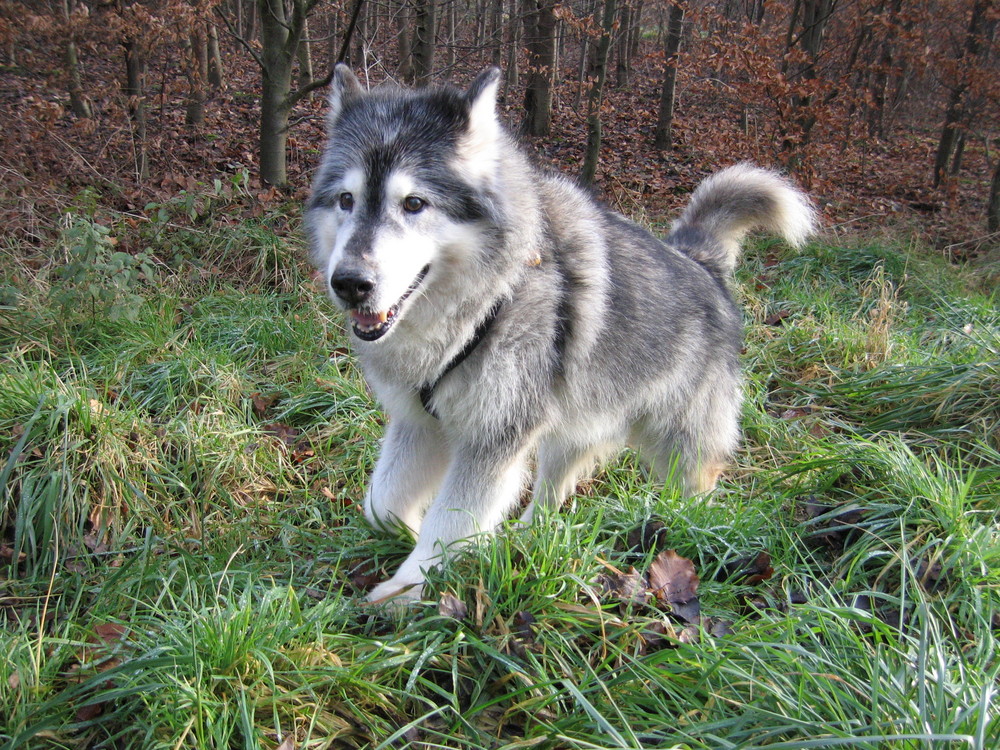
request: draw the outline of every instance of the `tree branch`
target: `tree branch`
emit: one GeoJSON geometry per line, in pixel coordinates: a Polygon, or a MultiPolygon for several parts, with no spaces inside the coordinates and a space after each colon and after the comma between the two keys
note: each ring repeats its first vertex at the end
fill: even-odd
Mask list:
{"type": "Polygon", "coordinates": [[[259,66],[262,70],[264,67],[264,62],[262,58],[248,41],[241,36],[229,18],[221,8],[221,5],[217,5],[214,9],[217,14],[222,20],[230,34],[240,43],[259,66]]]}

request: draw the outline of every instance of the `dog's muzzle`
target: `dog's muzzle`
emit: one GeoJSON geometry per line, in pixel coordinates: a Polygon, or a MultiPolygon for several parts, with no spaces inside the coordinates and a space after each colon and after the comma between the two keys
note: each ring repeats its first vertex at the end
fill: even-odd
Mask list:
{"type": "Polygon", "coordinates": [[[366,303],[372,298],[376,285],[375,279],[370,275],[352,270],[336,271],[331,278],[331,287],[334,293],[347,307],[354,334],[363,341],[374,341],[383,337],[399,317],[403,304],[420,286],[430,269],[429,265],[424,267],[404,293],[392,306],[384,310],[376,310],[366,303]]]}

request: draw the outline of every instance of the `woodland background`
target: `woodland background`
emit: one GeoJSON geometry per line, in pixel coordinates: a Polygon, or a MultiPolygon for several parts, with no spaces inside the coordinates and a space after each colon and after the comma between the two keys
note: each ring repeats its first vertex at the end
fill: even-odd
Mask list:
{"type": "Polygon", "coordinates": [[[448,79],[465,85],[484,65],[501,65],[505,74],[501,99],[505,118],[549,164],[594,184],[605,199],[624,212],[654,222],[670,216],[701,176],[745,158],[791,171],[819,199],[829,226],[850,230],[875,226],[913,233],[958,261],[994,258],[1000,224],[1000,58],[997,41],[1000,4],[992,0],[747,0],[672,2],[668,0],[320,0],[3,0],[0,4],[0,217],[5,232],[40,243],[57,229],[61,213],[88,203],[146,220],[149,206],[211,188],[244,191],[248,213],[304,198],[323,137],[323,88],[335,60],[344,59],[371,84],[390,79],[421,85],[448,79]]]}

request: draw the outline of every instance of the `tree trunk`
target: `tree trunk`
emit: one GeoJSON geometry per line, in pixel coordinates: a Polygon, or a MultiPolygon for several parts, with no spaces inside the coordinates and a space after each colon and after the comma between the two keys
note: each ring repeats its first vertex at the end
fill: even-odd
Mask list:
{"type": "Polygon", "coordinates": [[[993,233],[1000,232],[1000,159],[998,159],[993,173],[989,198],[987,209],[987,224],[989,232],[993,233]]]}
{"type": "Polygon", "coordinates": [[[673,2],[670,7],[664,45],[665,63],[657,124],[654,136],[654,148],[661,150],[669,150],[672,146],[672,128],[676,94],[676,77],[679,51],[682,37],[684,9],[682,2],[673,2]]]}
{"type": "Polygon", "coordinates": [[[310,44],[305,40],[309,37],[308,22],[306,19],[303,26],[303,39],[298,46],[297,55],[299,68],[298,73],[298,84],[301,88],[307,86],[313,79],[313,65],[310,44]]]}
{"type": "Polygon", "coordinates": [[[126,76],[126,85],[124,91],[130,116],[133,123],[135,146],[136,173],[140,183],[149,179],[148,158],[146,147],[146,127],[145,86],[146,64],[145,57],[139,44],[132,39],[126,38],[122,43],[125,54],[126,76]]]}
{"type": "Polygon", "coordinates": [[[290,49],[290,26],[286,18],[283,0],[259,0],[259,15],[261,23],[261,39],[262,83],[260,128],[259,132],[260,172],[262,180],[270,185],[283,186],[287,181],[286,146],[290,105],[288,100],[291,89],[292,71],[295,48],[290,49]]]}
{"type": "Polygon", "coordinates": [[[399,0],[396,13],[398,62],[397,73],[405,83],[412,84],[414,80],[414,69],[412,53],[411,21],[408,0],[399,0]]]}
{"type": "MultiPolygon", "coordinates": [[[[934,163],[933,185],[936,189],[946,180],[948,163],[959,140],[960,124],[966,114],[963,104],[969,84],[962,69],[959,79],[951,89],[945,112],[944,122],[934,163]]],[[[991,0],[977,0],[974,5],[962,52],[959,58],[960,68],[966,69],[980,53],[987,20],[985,15],[991,0]]]]}
{"type": "Polygon", "coordinates": [[[415,81],[418,86],[425,86],[432,82],[434,63],[437,0],[416,0],[413,53],[415,81]]]}
{"type": "Polygon", "coordinates": [[[215,89],[221,89],[224,83],[224,76],[220,48],[217,27],[213,24],[209,24],[208,30],[209,34],[208,55],[208,83],[215,89]]]}
{"type": "Polygon", "coordinates": [[[634,0],[625,0],[621,9],[621,20],[618,32],[618,39],[615,46],[616,52],[616,86],[622,88],[628,85],[631,73],[631,61],[630,57],[631,51],[630,39],[634,22],[633,16],[633,7],[634,0]]]}
{"type": "Polygon", "coordinates": [[[196,28],[192,30],[189,39],[188,59],[186,69],[186,75],[188,82],[188,92],[185,110],[185,122],[189,127],[200,128],[204,123],[204,103],[206,98],[204,88],[208,75],[208,44],[207,35],[198,27],[201,21],[195,20],[196,28]]]}
{"type": "Polygon", "coordinates": [[[596,47],[596,80],[592,86],[588,99],[588,137],[585,157],[579,181],[586,186],[592,184],[599,160],[602,132],[601,108],[604,88],[607,76],[608,61],[617,10],[617,0],[605,0],[601,36],[596,47]]]}
{"type": "Polygon", "coordinates": [[[445,19],[444,17],[445,61],[445,70],[449,72],[453,70],[456,60],[456,36],[457,32],[456,5],[455,0],[452,0],[446,4],[444,9],[445,19]]]}
{"type": "Polygon", "coordinates": [[[869,113],[868,124],[868,132],[870,136],[877,136],[883,140],[886,136],[886,114],[887,100],[890,72],[894,65],[896,53],[895,44],[900,12],[902,8],[902,0],[892,0],[886,12],[886,18],[879,47],[879,62],[874,72],[874,79],[872,87],[872,107],[869,113]]]}
{"type": "Polygon", "coordinates": [[[522,37],[522,26],[517,13],[517,0],[505,0],[508,7],[508,28],[506,48],[507,56],[505,81],[504,88],[515,87],[519,85],[518,51],[521,47],[522,37]]]}
{"type": "Polygon", "coordinates": [[[554,14],[555,0],[522,0],[522,12],[524,23],[524,45],[528,52],[528,81],[526,86],[524,103],[525,115],[523,126],[525,133],[532,136],[544,136],[549,134],[552,114],[552,80],[554,72],[556,19],[554,14]]]}
{"type": "Polygon", "coordinates": [[[67,69],[67,77],[68,91],[70,98],[71,111],[79,118],[92,118],[92,109],[90,103],[83,92],[82,82],[80,73],[77,46],[74,38],[72,15],[75,5],[74,0],[63,0],[63,13],[67,28],[68,38],[65,51],[65,62],[67,69]]]}
{"type": "Polygon", "coordinates": [[[503,51],[503,26],[504,4],[503,0],[495,0],[491,4],[487,2],[486,7],[491,7],[490,18],[490,30],[488,43],[490,51],[490,59],[493,66],[500,67],[503,61],[502,55],[503,51]]]}

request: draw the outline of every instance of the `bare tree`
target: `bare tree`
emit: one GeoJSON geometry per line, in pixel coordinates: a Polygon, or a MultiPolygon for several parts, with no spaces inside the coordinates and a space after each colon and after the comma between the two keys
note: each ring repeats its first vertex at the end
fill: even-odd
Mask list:
{"type": "Polygon", "coordinates": [[[422,86],[429,84],[433,76],[434,61],[436,46],[435,33],[436,27],[437,5],[436,0],[416,0],[415,4],[414,25],[414,41],[412,51],[414,67],[414,79],[417,85],[422,86]]]}
{"type": "Polygon", "coordinates": [[[660,150],[669,150],[672,146],[672,128],[676,94],[676,77],[679,51],[682,37],[684,10],[683,0],[674,0],[670,5],[666,32],[664,36],[664,48],[665,62],[657,124],[654,136],[654,147],[660,150]]]}
{"type": "Polygon", "coordinates": [[[76,39],[74,31],[76,24],[73,16],[77,8],[75,0],[63,0],[62,9],[67,35],[64,57],[67,70],[67,86],[70,99],[71,110],[77,117],[86,118],[92,117],[92,108],[90,102],[83,93],[76,39]]]}
{"type": "Polygon", "coordinates": [[[528,53],[528,81],[526,86],[524,103],[525,115],[523,126],[525,133],[532,136],[547,136],[551,127],[552,105],[552,79],[554,74],[555,52],[555,0],[522,0],[522,10],[524,29],[524,44],[528,53]]]}
{"type": "Polygon", "coordinates": [[[613,36],[617,10],[617,0],[604,0],[604,6],[601,33],[596,49],[595,63],[596,71],[596,78],[592,84],[588,98],[588,136],[584,161],[579,181],[587,186],[593,182],[599,160],[602,132],[601,108],[604,88],[607,76],[609,53],[613,36]]]}
{"type": "Polygon", "coordinates": [[[981,53],[984,47],[983,43],[988,33],[989,22],[987,12],[992,4],[991,0],[976,0],[973,6],[970,20],[959,60],[960,69],[958,79],[950,88],[949,96],[944,115],[944,122],[934,162],[933,185],[938,188],[945,179],[949,161],[952,157],[959,142],[963,121],[968,115],[966,104],[969,81],[965,74],[981,53]]]}
{"type": "MultiPolygon", "coordinates": [[[[295,104],[317,88],[329,84],[329,77],[308,82],[296,89],[292,89],[292,73],[304,32],[307,18],[320,0],[257,0],[257,11],[260,19],[261,43],[259,49],[238,35],[238,31],[227,15],[221,14],[230,32],[239,40],[261,69],[262,81],[259,138],[260,173],[262,180],[272,185],[283,186],[287,181],[286,147],[290,113],[295,104]]],[[[362,0],[356,0],[352,20],[356,19],[362,0]]],[[[351,24],[345,44],[350,41],[351,24]]],[[[341,57],[346,53],[342,47],[341,57]]]]}
{"type": "Polygon", "coordinates": [[[1000,232],[1000,159],[998,159],[992,177],[989,197],[987,209],[987,220],[988,230],[992,233],[1000,232]]]}

